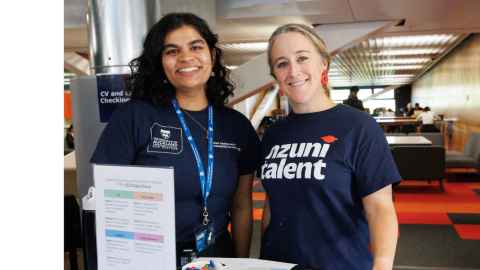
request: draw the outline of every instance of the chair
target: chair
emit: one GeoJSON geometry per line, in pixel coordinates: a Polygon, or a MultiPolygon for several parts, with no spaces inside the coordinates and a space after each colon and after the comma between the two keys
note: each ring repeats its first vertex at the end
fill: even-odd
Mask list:
{"type": "Polygon", "coordinates": [[[80,213],[80,209],[76,199],[74,195],[65,195],[64,198],[64,251],[69,253],[69,257],[70,267],[71,270],[78,270],[77,248],[81,248],[81,232],[80,213]]]}
{"type": "Polygon", "coordinates": [[[443,184],[445,169],[445,148],[440,146],[398,146],[392,148],[392,154],[400,174],[403,180],[426,180],[430,183],[431,180],[438,180],[442,191],[444,190],[443,184]]]}
{"type": "Polygon", "coordinates": [[[422,124],[420,127],[420,131],[422,132],[429,133],[439,132],[439,129],[433,124],[422,124]]]}
{"type": "Polygon", "coordinates": [[[403,133],[415,133],[416,131],[416,127],[417,126],[409,124],[411,125],[403,125],[400,130],[403,133]]]}
{"type": "Polygon", "coordinates": [[[447,151],[446,158],[446,168],[471,168],[476,170],[480,169],[480,133],[472,133],[469,137],[467,142],[464,147],[464,152],[452,151],[447,151]]]}

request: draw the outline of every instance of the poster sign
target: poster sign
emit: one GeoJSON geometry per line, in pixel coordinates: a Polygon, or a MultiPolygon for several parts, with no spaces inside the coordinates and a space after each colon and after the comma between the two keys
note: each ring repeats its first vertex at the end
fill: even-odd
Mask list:
{"type": "Polygon", "coordinates": [[[108,122],[113,112],[117,107],[119,105],[125,103],[129,100],[131,95],[129,92],[125,91],[126,87],[126,82],[129,75],[125,74],[106,74],[104,75],[97,75],[97,90],[100,119],[101,122],[104,123],[108,122]]]}
{"type": "Polygon", "coordinates": [[[94,164],[93,168],[96,191],[96,225],[98,270],[129,270],[133,269],[152,270],[164,269],[169,270],[176,270],[176,253],[174,195],[174,179],[173,168],[155,168],[149,167],[101,165],[94,164]]]}

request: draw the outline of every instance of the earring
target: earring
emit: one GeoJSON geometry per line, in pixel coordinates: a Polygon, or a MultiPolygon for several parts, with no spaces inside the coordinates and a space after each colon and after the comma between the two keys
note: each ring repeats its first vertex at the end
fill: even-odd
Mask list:
{"type": "Polygon", "coordinates": [[[212,70],[210,77],[214,77],[215,75],[215,74],[212,70]]]}
{"type": "Polygon", "coordinates": [[[325,71],[323,71],[321,75],[321,83],[324,88],[327,88],[328,86],[328,73],[325,71]]]}
{"type": "Polygon", "coordinates": [[[164,84],[168,84],[168,82],[165,78],[163,81],[164,84]]]}

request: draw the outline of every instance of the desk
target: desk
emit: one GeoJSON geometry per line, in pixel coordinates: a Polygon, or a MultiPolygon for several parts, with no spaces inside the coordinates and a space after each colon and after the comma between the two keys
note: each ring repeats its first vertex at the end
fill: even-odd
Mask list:
{"type": "Polygon", "coordinates": [[[383,118],[376,118],[377,123],[383,128],[386,133],[390,130],[397,130],[394,132],[398,132],[399,130],[403,130],[403,132],[406,132],[404,126],[412,126],[415,128],[409,128],[410,132],[414,132],[417,128],[417,127],[421,125],[421,121],[417,121],[415,118],[407,117],[403,117],[385,118],[381,117],[383,118]]]}
{"type": "Polygon", "coordinates": [[[418,145],[432,145],[432,142],[426,138],[422,136],[386,136],[387,141],[390,146],[404,146],[409,145],[407,146],[418,145]]]}
{"type": "Polygon", "coordinates": [[[375,116],[374,119],[379,120],[383,120],[400,119],[408,119],[406,120],[412,119],[416,119],[408,116],[375,116]]]}
{"type": "Polygon", "coordinates": [[[399,126],[404,125],[417,125],[421,124],[421,121],[418,121],[414,118],[378,118],[376,119],[377,123],[378,123],[383,126],[391,126],[395,125],[399,126]]]}

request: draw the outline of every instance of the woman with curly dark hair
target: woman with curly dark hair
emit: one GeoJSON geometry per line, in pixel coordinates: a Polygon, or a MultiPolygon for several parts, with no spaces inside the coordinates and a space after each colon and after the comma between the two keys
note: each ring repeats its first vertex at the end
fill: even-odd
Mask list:
{"type": "Polygon", "coordinates": [[[238,112],[224,106],[234,87],[228,78],[228,70],[222,65],[222,52],[216,45],[218,40],[203,19],[188,13],[172,13],[165,16],[151,28],[145,39],[142,54],[130,62],[132,74],[129,84],[133,99],[117,109],[103,133],[92,158],[92,163],[156,166],[174,166],[175,184],[175,193],[177,265],[187,250],[193,250],[200,256],[223,257],[248,257],[251,236],[252,216],[251,190],[253,173],[259,161],[259,140],[248,119],[238,112]],[[226,228],[230,222],[232,226],[230,235],[226,228]]]}

